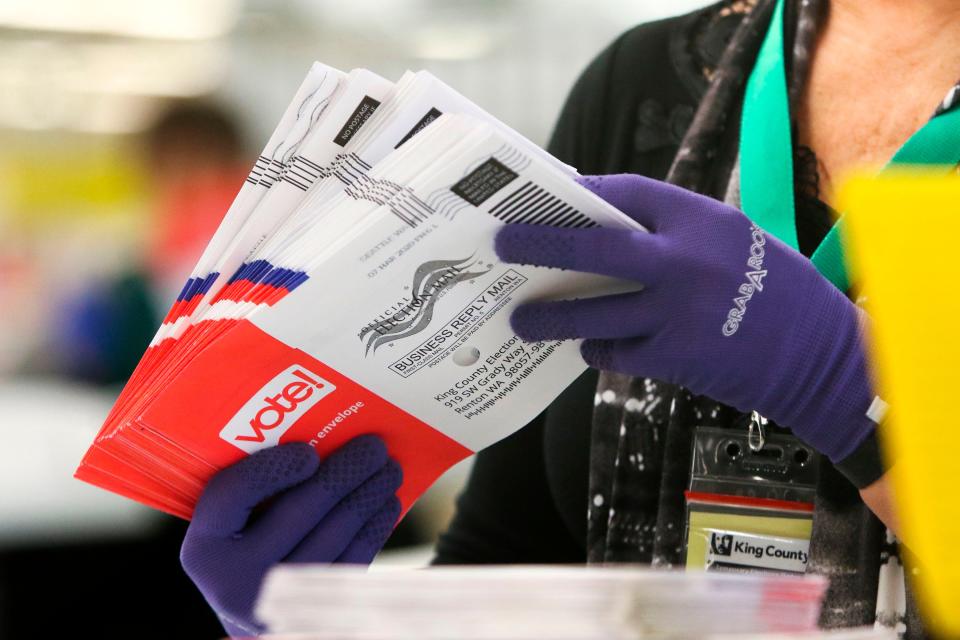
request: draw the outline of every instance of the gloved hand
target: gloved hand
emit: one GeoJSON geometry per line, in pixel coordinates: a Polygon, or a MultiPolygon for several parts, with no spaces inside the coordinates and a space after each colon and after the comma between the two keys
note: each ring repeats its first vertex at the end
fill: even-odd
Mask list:
{"type": "Polygon", "coordinates": [[[592,367],[672,382],[746,412],[753,410],[792,430],[799,437],[836,462],[848,457],[876,426],[866,414],[874,398],[861,343],[860,310],[816,270],[809,260],[754,225],[743,213],[720,202],[665,183],[633,174],[580,178],[581,184],[650,230],[650,234],[605,228],[571,229],[509,224],[496,235],[496,253],[505,261],[597,273],[642,283],[642,291],[587,299],[524,304],[516,309],[510,321],[518,336],[529,341],[584,338],[581,355],[592,367]]]}
{"type": "Polygon", "coordinates": [[[253,617],[253,606],[266,571],[276,563],[344,563],[369,564],[388,538],[399,515],[401,505],[394,494],[403,480],[399,465],[388,458],[386,447],[377,436],[366,435],[353,439],[321,462],[314,449],[306,443],[293,443],[262,450],[215,474],[205,489],[196,507],[181,549],[181,564],[215,611],[231,636],[255,636],[264,630],[253,617]],[[260,511],[251,515],[254,508],[270,498],[260,511]]]}

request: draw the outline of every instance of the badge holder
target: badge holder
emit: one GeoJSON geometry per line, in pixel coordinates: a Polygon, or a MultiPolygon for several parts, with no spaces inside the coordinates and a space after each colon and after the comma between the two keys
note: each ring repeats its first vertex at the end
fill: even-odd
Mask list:
{"type": "Polygon", "coordinates": [[[765,433],[751,422],[751,430],[734,430],[700,426],[695,430],[693,461],[690,486],[686,493],[686,566],[688,570],[804,573],[808,559],[817,474],[817,453],[790,434],[765,433]]]}

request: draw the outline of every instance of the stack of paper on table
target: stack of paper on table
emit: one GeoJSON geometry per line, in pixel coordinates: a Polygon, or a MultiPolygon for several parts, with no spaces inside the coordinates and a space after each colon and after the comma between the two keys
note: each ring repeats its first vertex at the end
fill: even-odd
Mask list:
{"type": "Polygon", "coordinates": [[[632,568],[516,567],[439,567],[416,571],[367,572],[360,568],[312,565],[285,565],[270,572],[258,601],[257,614],[270,633],[320,639],[356,640],[542,638],[554,639],[695,638],[718,634],[800,633],[814,631],[827,581],[819,577],[671,572],[632,568]]]}

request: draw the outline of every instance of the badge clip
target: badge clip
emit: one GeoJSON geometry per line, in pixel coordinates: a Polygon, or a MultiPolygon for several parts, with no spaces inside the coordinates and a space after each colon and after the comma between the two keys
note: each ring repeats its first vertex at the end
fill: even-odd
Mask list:
{"type": "Polygon", "coordinates": [[[766,442],[766,427],[768,423],[767,419],[754,410],[751,413],[750,421],[748,427],[748,434],[747,443],[751,451],[756,452],[762,450],[766,442]]]}

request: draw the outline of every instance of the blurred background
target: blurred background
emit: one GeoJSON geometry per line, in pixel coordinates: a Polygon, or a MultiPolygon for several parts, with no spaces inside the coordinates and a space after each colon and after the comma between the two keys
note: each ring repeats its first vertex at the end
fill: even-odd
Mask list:
{"type": "MultiPolygon", "coordinates": [[[[537,143],[545,144],[567,91],[587,62],[621,32],[638,23],[692,10],[704,0],[388,0],[362,3],[327,0],[0,0],[0,434],[0,638],[89,633],[102,637],[219,637],[220,628],[180,569],[177,556],[185,524],[73,480],[72,473],[166,309],[235,194],[254,159],[314,59],[344,69],[367,67],[390,79],[406,70],[426,68],[537,143]]],[[[429,546],[445,523],[467,468],[461,464],[435,486],[397,532],[381,564],[427,562],[429,546]]]]}

